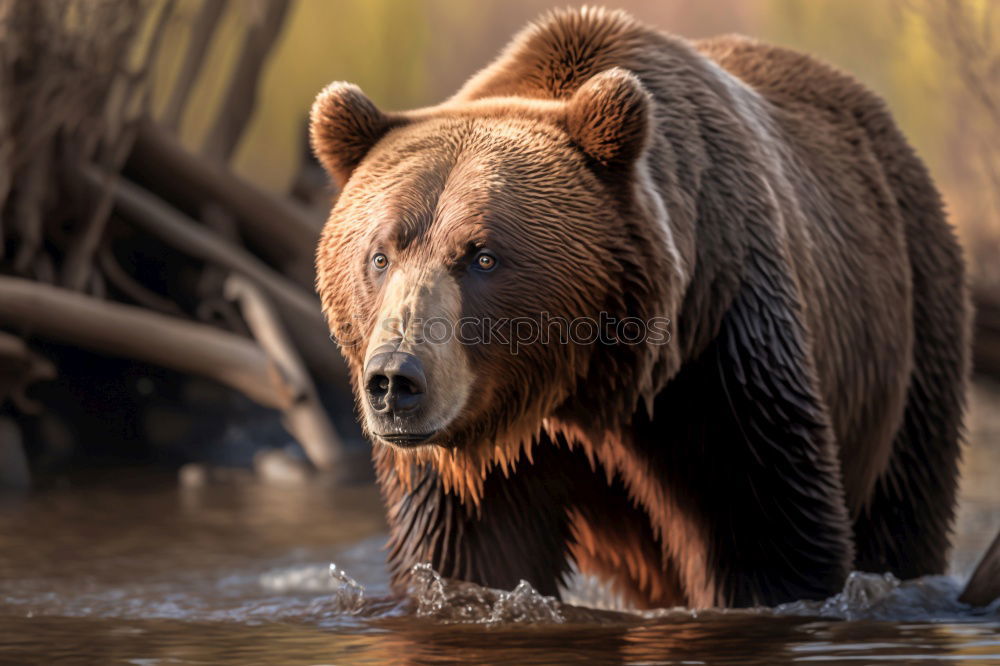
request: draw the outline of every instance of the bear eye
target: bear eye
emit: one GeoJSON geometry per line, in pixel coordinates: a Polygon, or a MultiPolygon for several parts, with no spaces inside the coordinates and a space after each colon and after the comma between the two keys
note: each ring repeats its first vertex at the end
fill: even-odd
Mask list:
{"type": "Polygon", "coordinates": [[[497,263],[496,257],[490,252],[486,250],[482,250],[475,256],[473,264],[478,270],[486,272],[493,270],[497,263]]]}
{"type": "Polygon", "coordinates": [[[372,264],[376,270],[382,271],[386,269],[389,265],[389,261],[385,254],[381,253],[376,253],[372,258],[372,264]]]}

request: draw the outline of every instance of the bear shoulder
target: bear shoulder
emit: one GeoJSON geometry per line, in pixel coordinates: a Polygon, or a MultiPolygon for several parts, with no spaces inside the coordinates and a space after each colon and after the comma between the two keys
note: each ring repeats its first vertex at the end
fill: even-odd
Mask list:
{"type": "Polygon", "coordinates": [[[810,55],[737,34],[729,34],[695,41],[693,45],[697,51],[752,88],[769,101],[782,106],[806,105],[822,112],[830,119],[840,118],[852,124],[866,125],[875,117],[888,118],[888,110],[883,100],[850,74],[810,55]]]}
{"type": "Polygon", "coordinates": [[[565,99],[571,96],[582,84],[595,75],[615,67],[633,70],[639,68],[644,60],[658,50],[657,46],[668,41],[666,36],[644,25],[623,11],[593,7],[553,10],[521,31],[491,64],[472,77],[451,99],[465,101],[489,97],[516,96],[547,99],[565,99]]]}

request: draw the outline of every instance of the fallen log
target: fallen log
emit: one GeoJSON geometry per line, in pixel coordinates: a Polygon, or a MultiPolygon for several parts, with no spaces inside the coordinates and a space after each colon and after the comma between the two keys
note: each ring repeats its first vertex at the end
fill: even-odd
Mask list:
{"type": "Polygon", "coordinates": [[[960,601],[975,607],[985,607],[1000,597],[1000,533],[998,533],[971,576],[959,598],[960,601]]]}
{"type": "Polygon", "coordinates": [[[276,312],[263,293],[250,281],[240,275],[233,275],[226,281],[226,297],[239,302],[243,316],[254,337],[276,365],[283,377],[285,384],[295,389],[292,403],[283,411],[285,427],[303,447],[312,463],[320,470],[332,470],[343,456],[343,445],[321,402],[308,372],[286,333],[276,312]]]}
{"type": "MultiPolygon", "coordinates": [[[[18,416],[42,408],[55,418],[66,405],[44,392],[46,404],[31,403],[22,390],[31,382],[53,376],[56,367],[32,352],[22,337],[34,335],[97,353],[168,367],[182,374],[206,376],[285,414],[285,422],[320,468],[338,458],[336,433],[317,400],[313,380],[345,388],[346,371],[327,330],[313,287],[312,260],[324,213],[308,210],[237,177],[225,163],[236,149],[252,117],[259,78],[293,5],[290,0],[255,3],[249,10],[230,0],[204,0],[193,12],[175,0],[77,7],[80,3],[41,3],[30,0],[0,1],[6,21],[0,20],[0,86],[0,229],[0,399],[10,400],[18,416]],[[238,18],[237,51],[221,85],[226,92],[210,120],[204,155],[192,155],[173,135],[197,91],[195,83],[208,71],[204,60],[228,18],[238,18]],[[166,79],[150,74],[162,65],[161,45],[175,38],[189,16],[193,19],[180,60],[166,79]],[[243,280],[248,302],[242,313],[224,294],[224,283],[233,273],[243,280]],[[152,121],[150,101],[154,84],[167,100],[161,125],[152,121]],[[158,253],[155,274],[132,258],[158,253]],[[190,320],[201,315],[212,324],[190,320]]],[[[69,363],[61,369],[67,382],[88,378],[88,370],[69,363]]]]}
{"type": "MultiPolygon", "coordinates": [[[[103,301],[71,291],[18,278],[0,277],[0,322],[44,337],[108,355],[134,359],[213,379],[242,393],[259,404],[282,411],[288,431],[303,447],[312,462],[318,469],[329,470],[342,458],[342,443],[320,403],[311,379],[287,339],[273,310],[255,286],[244,278],[234,277],[230,287],[232,295],[240,299],[248,323],[265,348],[247,339],[207,326],[148,311],[142,308],[103,301]]],[[[19,340],[0,331],[0,341],[14,353],[27,350],[19,340]]]]}
{"type": "MultiPolygon", "coordinates": [[[[229,242],[210,229],[191,220],[161,200],[129,182],[120,180],[112,185],[116,208],[129,220],[187,254],[246,276],[272,298],[285,320],[290,323],[296,343],[307,358],[310,368],[322,378],[338,382],[346,381],[346,370],[339,355],[329,339],[329,333],[318,299],[241,247],[229,242]]],[[[103,173],[93,166],[83,166],[78,171],[81,183],[96,195],[104,191],[108,186],[103,173]]]]}
{"type": "Polygon", "coordinates": [[[190,322],[137,307],[100,300],[71,291],[20,278],[0,277],[0,323],[50,339],[108,355],[134,359],[209,378],[237,390],[263,406],[284,410],[292,406],[296,392],[289,386],[266,353],[254,342],[203,324],[190,322]]]}
{"type": "Polygon", "coordinates": [[[261,253],[278,265],[312,261],[322,222],[288,201],[275,196],[235,176],[224,166],[199,157],[185,150],[171,133],[148,119],[140,123],[132,151],[125,169],[149,183],[156,183],[157,193],[171,200],[184,201],[196,208],[208,202],[215,202],[235,215],[243,230],[260,248],[261,253]]]}
{"type": "Polygon", "coordinates": [[[95,196],[111,189],[116,208],[129,220],[187,254],[246,275],[283,304],[303,317],[316,323],[322,321],[317,299],[244,249],[228,241],[211,229],[188,218],[165,202],[124,179],[111,182],[109,176],[94,166],[84,165],[77,170],[82,182],[95,196]]]}

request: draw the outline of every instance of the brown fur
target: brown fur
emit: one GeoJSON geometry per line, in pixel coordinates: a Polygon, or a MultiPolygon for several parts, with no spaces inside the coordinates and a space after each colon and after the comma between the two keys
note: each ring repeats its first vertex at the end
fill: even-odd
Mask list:
{"type": "Polygon", "coordinates": [[[313,111],[312,135],[316,152],[343,189],[317,251],[318,285],[333,332],[341,338],[359,396],[367,346],[406,284],[391,273],[438,276],[408,291],[412,303],[435,303],[435,293],[449,293],[446,316],[562,316],[669,317],[671,344],[528,345],[515,355],[498,343],[437,349],[443,367],[461,368],[461,386],[436,389],[462,404],[430,446],[406,451],[376,443],[375,460],[393,528],[390,563],[400,585],[415,562],[429,561],[445,574],[505,588],[523,578],[553,594],[570,565],[610,578],[633,604],[747,605],[825,596],[837,590],[852,567],[910,576],[942,571],[953,509],[958,448],[967,372],[968,310],[962,259],[932,182],[879,99],[845,74],[800,54],[734,36],[692,43],[645,28],[622,13],[587,9],[555,13],[517,35],[500,57],[439,107],[385,115],[353,87],[336,83],[319,96],[313,111]],[[498,251],[501,264],[487,277],[466,272],[467,255],[482,246],[498,251]],[[375,247],[391,255],[392,267],[386,276],[373,274],[367,263],[375,247]]]}

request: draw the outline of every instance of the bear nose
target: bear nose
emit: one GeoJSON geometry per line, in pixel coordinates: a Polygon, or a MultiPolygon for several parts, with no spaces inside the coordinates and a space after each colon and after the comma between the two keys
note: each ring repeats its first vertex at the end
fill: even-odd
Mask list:
{"type": "Polygon", "coordinates": [[[371,407],[378,413],[400,415],[416,410],[423,401],[426,391],[426,380],[422,364],[417,356],[409,353],[396,351],[387,351],[375,354],[368,360],[365,370],[365,387],[371,407]]]}

